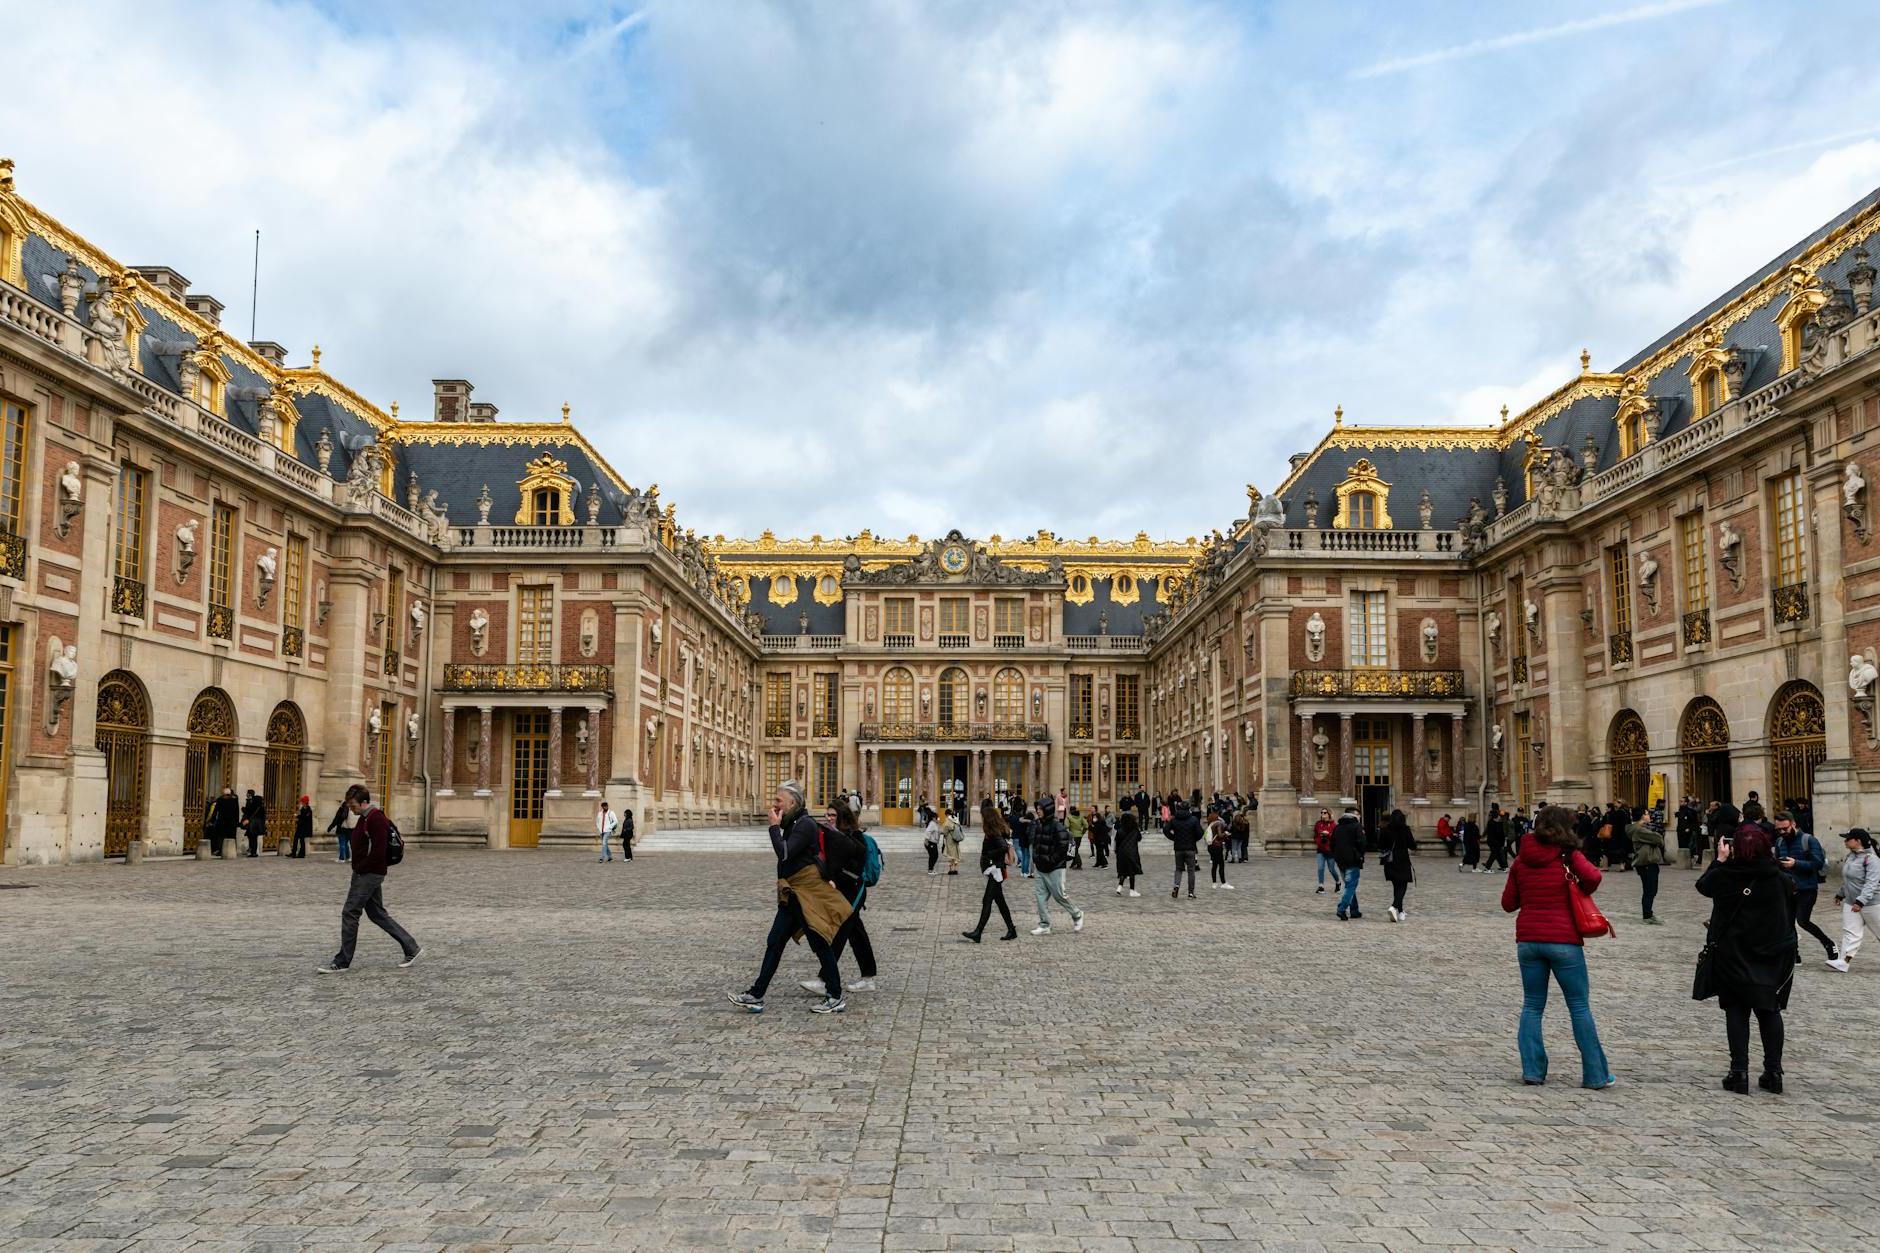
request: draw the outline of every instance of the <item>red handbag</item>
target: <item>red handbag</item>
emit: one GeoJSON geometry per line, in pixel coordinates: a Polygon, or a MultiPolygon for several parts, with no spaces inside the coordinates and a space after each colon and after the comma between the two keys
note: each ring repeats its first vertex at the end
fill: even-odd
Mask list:
{"type": "Polygon", "coordinates": [[[1562,864],[1566,875],[1568,902],[1576,930],[1583,939],[1601,936],[1616,936],[1616,931],[1589,894],[1581,886],[1579,880],[1567,866],[1567,859],[1563,855],[1562,864]]]}

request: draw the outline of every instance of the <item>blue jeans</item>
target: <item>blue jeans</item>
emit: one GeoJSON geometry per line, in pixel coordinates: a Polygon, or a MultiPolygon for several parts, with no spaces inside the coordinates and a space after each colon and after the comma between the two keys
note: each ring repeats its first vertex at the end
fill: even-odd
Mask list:
{"type": "Polygon", "coordinates": [[[600,846],[601,860],[612,860],[612,855],[610,845],[611,831],[603,830],[600,834],[600,846]]]}
{"type": "Polygon", "coordinates": [[[342,862],[350,860],[350,832],[347,828],[341,827],[336,830],[337,842],[337,859],[342,862]]]}
{"type": "Polygon", "coordinates": [[[1614,1078],[1598,1037],[1589,999],[1589,980],[1583,946],[1573,944],[1524,942],[1516,944],[1523,986],[1523,1006],[1519,1020],[1518,1045],[1524,1080],[1545,1081],[1549,1063],[1543,1040],[1542,1020],[1548,996],[1549,976],[1558,981],[1567,1005],[1575,1041],[1581,1056],[1583,1086],[1602,1087],[1614,1078]]]}
{"type": "Polygon", "coordinates": [[[1316,857],[1317,867],[1317,882],[1319,886],[1323,886],[1329,874],[1335,888],[1339,885],[1341,877],[1336,864],[1329,853],[1318,853],[1316,857]]]}
{"type": "Polygon", "coordinates": [[[1020,843],[1017,848],[1017,857],[1019,874],[1029,876],[1032,871],[1032,852],[1028,843],[1020,843]]]}
{"type": "Polygon", "coordinates": [[[1338,913],[1343,914],[1358,915],[1357,890],[1362,868],[1355,866],[1344,870],[1344,888],[1338,903],[1338,913]]]}

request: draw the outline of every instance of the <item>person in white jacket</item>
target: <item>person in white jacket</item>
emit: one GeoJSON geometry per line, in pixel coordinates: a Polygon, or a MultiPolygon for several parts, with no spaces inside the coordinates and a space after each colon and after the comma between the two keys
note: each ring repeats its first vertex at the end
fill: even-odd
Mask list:
{"type": "Polygon", "coordinates": [[[1873,851],[1873,839],[1865,829],[1853,828],[1844,837],[1848,852],[1841,865],[1842,887],[1836,898],[1842,905],[1842,936],[1838,956],[1826,963],[1830,968],[1844,972],[1849,970],[1851,961],[1861,947],[1865,931],[1871,930],[1880,937],[1880,856],[1873,851]]]}
{"type": "Polygon", "coordinates": [[[596,818],[596,825],[600,840],[600,861],[609,862],[613,860],[610,841],[619,824],[618,817],[604,800],[600,805],[596,818]]]}

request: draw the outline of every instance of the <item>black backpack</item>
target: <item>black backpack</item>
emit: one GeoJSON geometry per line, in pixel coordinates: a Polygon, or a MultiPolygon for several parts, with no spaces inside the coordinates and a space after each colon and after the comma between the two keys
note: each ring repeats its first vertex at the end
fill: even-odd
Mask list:
{"type": "Polygon", "coordinates": [[[405,846],[398,827],[381,808],[380,812],[386,819],[388,830],[388,840],[386,854],[386,863],[388,867],[400,864],[404,858],[405,846]]]}
{"type": "Polygon", "coordinates": [[[862,840],[850,836],[835,828],[818,821],[819,857],[823,877],[851,900],[863,888],[867,849],[862,840]]]}

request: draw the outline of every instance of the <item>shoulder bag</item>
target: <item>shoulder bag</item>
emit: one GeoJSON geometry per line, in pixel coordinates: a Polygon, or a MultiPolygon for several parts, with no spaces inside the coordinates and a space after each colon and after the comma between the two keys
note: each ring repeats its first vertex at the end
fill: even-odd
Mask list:
{"type": "Polygon", "coordinates": [[[1562,865],[1566,877],[1568,901],[1576,931],[1583,939],[1601,936],[1616,936],[1616,932],[1590,895],[1581,887],[1579,879],[1568,866],[1567,858],[1563,856],[1562,865]]]}

